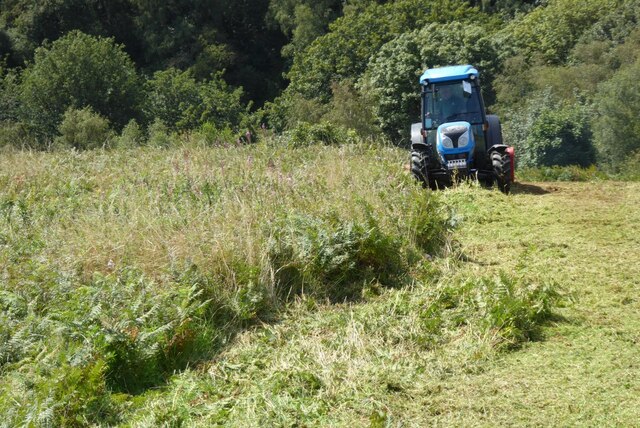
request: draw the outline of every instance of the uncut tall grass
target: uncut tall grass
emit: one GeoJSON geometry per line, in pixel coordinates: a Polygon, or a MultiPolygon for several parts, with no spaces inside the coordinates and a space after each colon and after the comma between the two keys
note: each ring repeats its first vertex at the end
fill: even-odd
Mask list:
{"type": "MultiPolygon", "coordinates": [[[[4,239],[9,247],[23,239],[30,241],[40,261],[64,269],[88,275],[96,271],[107,273],[123,266],[135,266],[151,277],[160,277],[169,271],[185,268],[185,264],[195,264],[209,270],[225,269],[231,260],[240,259],[249,264],[260,264],[273,221],[294,214],[317,216],[334,215],[344,219],[363,220],[365,212],[371,212],[386,232],[409,232],[407,217],[412,213],[408,206],[424,196],[402,167],[406,154],[398,149],[361,146],[334,148],[319,146],[295,150],[263,145],[237,148],[186,148],[171,150],[146,148],[130,151],[111,151],[44,153],[7,152],[0,157],[0,225],[4,239]]],[[[7,264],[11,248],[5,247],[1,254],[3,264],[7,264]]]]}
{"type": "Polygon", "coordinates": [[[165,383],[175,372],[213,357],[236,332],[257,321],[273,319],[290,298],[301,295],[332,301],[359,298],[373,286],[400,286],[411,277],[412,264],[441,249],[448,229],[448,213],[438,196],[419,187],[404,168],[406,153],[399,149],[368,145],[292,147],[270,144],[235,147],[206,148],[187,144],[180,148],[43,153],[6,150],[0,155],[0,385],[0,410],[8,424],[79,425],[118,422],[121,412],[118,394],[138,394],[165,383]]]}

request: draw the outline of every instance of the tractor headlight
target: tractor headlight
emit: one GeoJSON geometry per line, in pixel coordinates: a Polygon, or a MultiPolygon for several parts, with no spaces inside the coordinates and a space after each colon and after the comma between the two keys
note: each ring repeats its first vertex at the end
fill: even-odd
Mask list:
{"type": "Polygon", "coordinates": [[[469,141],[469,135],[468,131],[459,137],[458,142],[458,147],[464,147],[468,145],[469,141]]]}
{"type": "Polygon", "coordinates": [[[442,138],[442,146],[446,148],[453,148],[453,143],[451,139],[447,136],[443,135],[442,138]]]}

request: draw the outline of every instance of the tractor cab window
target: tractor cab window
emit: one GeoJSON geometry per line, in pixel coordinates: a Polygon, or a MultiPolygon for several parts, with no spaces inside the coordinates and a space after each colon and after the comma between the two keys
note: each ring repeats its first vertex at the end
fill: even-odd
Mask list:
{"type": "Polygon", "coordinates": [[[477,87],[468,81],[459,81],[457,82],[448,82],[429,85],[424,100],[424,121],[426,129],[434,129],[444,123],[461,121],[465,121],[471,124],[483,124],[482,111],[477,87]]]}

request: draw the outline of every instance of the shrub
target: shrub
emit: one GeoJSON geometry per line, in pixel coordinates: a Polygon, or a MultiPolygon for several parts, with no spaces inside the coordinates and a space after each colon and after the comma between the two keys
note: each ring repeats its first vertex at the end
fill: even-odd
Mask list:
{"type": "Polygon", "coordinates": [[[11,146],[19,148],[26,148],[36,146],[34,139],[32,134],[26,125],[20,122],[6,121],[4,122],[0,121],[0,147],[5,146],[11,146]]]}
{"type": "Polygon", "coordinates": [[[456,327],[463,324],[478,330],[491,338],[495,346],[511,348],[529,340],[534,340],[539,336],[541,324],[551,317],[553,307],[561,300],[561,296],[553,284],[532,282],[521,276],[502,273],[494,277],[481,277],[464,279],[453,282],[448,281],[431,292],[434,299],[422,317],[424,321],[430,328],[456,327]]]}
{"type": "Polygon", "coordinates": [[[505,140],[516,148],[517,159],[519,167],[562,166],[572,165],[589,166],[595,162],[595,150],[593,146],[591,126],[592,111],[591,107],[578,101],[572,104],[555,101],[549,91],[539,93],[527,101],[525,106],[508,116],[504,128],[505,140]]]}
{"type": "Polygon", "coordinates": [[[211,122],[207,122],[202,125],[196,135],[208,146],[224,146],[236,143],[240,138],[230,127],[226,126],[221,129],[211,122]]]}
{"type": "Polygon", "coordinates": [[[169,147],[172,141],[168,128],[160,119],[156,119],[148,128],[148,145],[156,147],[169,147]]]}
{"type": "Polygon", "coordinates": [[[143,145],[145,141],[145,137],[144,133],[142,129],[135,119],[132,119],[123,129],[120,135],[117,139],[117,143],[118,147],[123,148],[131,148],[143,145]]]}
{"type": "Polygon", "coordinates": [[[379,136],[381,130],[377,124],[374,114],[372,97],[367,93],[366,89],[362,92],[356,89],[350,80],[332,83],[332,99],[327,107],[328,111],[321,119],[345,129],[353,129],[361,138],[373,138],[379,136]]]}
{"type": "Polygon", "coordinates": [[[405,264],[402,260],[400,240],[382,232],[375,219],[370,217],[365,224],[341,220],[335,217],[321,218],[299,217],[288,218],[285,224],[276,229],[273,233],[268,252],[270,263],[275,274],[275,289],[277,294],[283,297],[302,293],[335,301],[358,298],[365,284],[375,281],[387,285],[397,285],[399,275],[405,270],[405,264]]]}
{"type": "Polygon", "coordinates": [[[609,179],[610,176],[592,165],[586,168],[582,168],[577,166],[567,166],[563,167],[557,166],[533,168],[522,168],[518,170],[518,179],[526,181],[564,181],[583,182],[597,180],[609,179]]]}
{"type": "Polygon", "coordinates": [[[220,73],[214,75],[208,80],[200,82],[196,81],[188,71],[182,72],[173,68],[167,70],[156,72],[151,80],[147,81],[147,96],[144,107],[145,115],[149,121],[160,120],[172,130],[193,130],[208,122],[213,123],[220,127],[229,126],[233,127],[238,125],[243,117],[247,112],[247,107],[240,101],[243,94],[242,88],[233,89],[229,87],[222,78],[220,73]]]}
{"type": "Polygon", "coordinates": [[[63,115],[69,108],[80,109],[86,107],[105,117],[118,128],[123,127],[132,117],[136,117],[139,109],[140,91],[139,80],[133,63],[122,47],[109,38],[94,37],[77,31],[72,31],[63,37],[36,50],[34,61],[24,72],[22,86],[23,119],[46,139],[54,135],[63,115]]]}
{"type": "Polygon", "coordinates": [[[69,147],[81,150],[107,147],[112,141],[114,137],[113,131],[110,128],[109,121],[105,118],[94,112],[88,107],[79,110],[72,108],[67,110],[59,127],[60,136],[55,139],[56,145],[63,147],[69,147]]]}
{"type": "Polygon", "coordinates": [[[596,123],[596,144],[600,160],[615,169],[620,167],[623,163],[632,153],[640,150],[640,124],[637,119],[640,115],[640,85],[637,76],[640,71],[640,59],[633,64],[622,69],[609,80],[601,85],[595,103],[599,113],[596,123]]]}
{"type": "Polygon", "coordinates": [[[355,131],[346,129],[326,122],[322,122],[317,124],[312,124],[305,122],[301,122],[294,128],[284,133],[283,137],[286,142],[295,147],[302,147],[317,144],[331,145],[352,144],[356,142],[358,138],[355,131]]]}

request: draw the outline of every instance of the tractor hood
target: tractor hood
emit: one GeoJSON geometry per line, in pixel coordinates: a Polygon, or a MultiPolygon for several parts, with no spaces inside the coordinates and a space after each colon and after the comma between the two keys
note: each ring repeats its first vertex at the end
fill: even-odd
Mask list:
{"type": "Polygon", "coordinates": [[[440,125],[437,130],[437,149],[442,154],[458,154],[473,151],[475,143],[471,126],[468,122],[460,121],[462,122],[451,122],[440,125]]]}
{"type": "Polygon", "coordinates": [[[472,164],[475,145],[474,136],[469,122],[460,121],[447,123],[440,125],[437,130],[436,143],[436,148],[442,164],[446,166],[449,170],[465,168],[472,164]]]}

